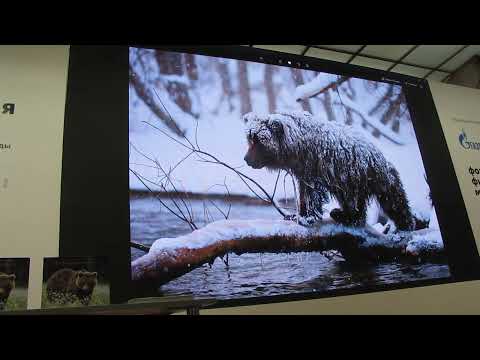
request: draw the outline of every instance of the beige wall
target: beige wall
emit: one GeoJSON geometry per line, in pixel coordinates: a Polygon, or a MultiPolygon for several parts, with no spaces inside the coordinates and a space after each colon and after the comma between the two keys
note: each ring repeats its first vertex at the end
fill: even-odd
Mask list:
{"type": "MultiPolygon", "coordinates": [[[[476,150],[467,150],[460,146],[459,140],[459,136],[463,129],[466,133],[469,141],[480,142],[480,90],[453,85],[435,82],[430,84],[435,103],[442,125],[456,173],[472,227],[477,243],[477,248],[480,248],[480,222],[479,218],[480,210],[480,196],[475,196],[475,186],[472,183],[473,176],[468,171],[470,167],[480,169],[480,151],[476,150]]],[[[476,175],[475,178],[480,181],[480,175],[476,175]]],[[[476,190],[480,190],[480,186],[476,186],[476,190]]]]}
{"type": "Polygon", "coordinates": [[[8,187],[0,192],[0,212],[1,216],[0,237],[0,257],[31,257],[29,295],[28,308],[40,308],[43,258],[47,256],[58,256],[58,248],[61,165],[64,113],[68,64],[68,46],[0,46],[0,103],[11,102],[16,104],[14,116],[0,117],[0,143],[10,143],[13,150],[0,152],[0,177],[8,177],[8,187]]]}
{"type": "MultiPolygon", "coordinates": [[[[205,315],[248,314],[262,315],[275,314],[422,314],[480,314],[480,281],[442,285],[340,297],[324,299],[242,307],[205,310],[200,313],[205,315]]],[[[459,122],[453,120],[453,118],[471,121],[479,121],[479,125],[468,123],[460,123],[464,127],[468,125],[468,135],[480,139],[480,90],[472,89],[435,82],[430,82],[431,89],[457,173],[462,191],[477,240],[477,244],[480,245],[480,222],[477,217],[480,212],[480,197],[473,196],[471,177],[465,170],[467,163],[476,163],[480,169],[480,152],[466,152],[458,146],[459,122]]]]}

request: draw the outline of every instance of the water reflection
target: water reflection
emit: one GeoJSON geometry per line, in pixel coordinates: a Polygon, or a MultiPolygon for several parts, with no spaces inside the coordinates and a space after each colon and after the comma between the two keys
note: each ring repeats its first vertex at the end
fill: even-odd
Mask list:
{"type": "MultiPolygon", "coordinates": [[[[347,289],[413,281],[449,277],[448,265],[426,263],[413,265],[409,264],[391,263],[372,266],[353,266],[339,259],[330,260],[317,253],[296,253],[294,254],[257,254],[229,255],[228,267],[221,259],[216,259],[212,265],[204,265],[162,286],[158,295],[191,295],[199,297],[215,297],[220,299],[280,295],[308,292],[319,292],[340,289],[347,289]]],[[[131,231],[133,240],[149,246],[154,240],[163,237],[176,237],[191,232],[186,225],[164,210],[160,210],[157,200],[149,197],[131,200],[131,231]]],[[[232,208],[231,219],[278,219],[278,215],[272,207],[244,204],[236,204],[232,208]]],[[[202,225],[203,201],[191,201],[200,226],[202,225]]],[[[141,251],[132,248],[132,258],[134,259],[142,255],[141,251]]],[[[221,214],[212,214],[216,220],[222,219],[221,214]]]]}

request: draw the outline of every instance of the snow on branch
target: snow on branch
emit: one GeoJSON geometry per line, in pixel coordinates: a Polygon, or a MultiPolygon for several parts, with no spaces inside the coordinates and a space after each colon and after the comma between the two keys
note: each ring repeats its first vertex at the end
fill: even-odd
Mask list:
{"type": "Polygon", "coordinates": [[[322,94],[328,91],[337,89],[340,85],[349,80],[349,77],[342,76],[336,81],[332,82],[326,86],[323,85],[323,78],[320,76],[318,76],[308,83],[297,87],[295,93],[295,98],[297,102],[303,101],[308,99],[322,94]]]}
{"type": "Polygon", "coordinates": [[[329,221],[325,221],[313,227],[305,227],[291,221],[277,220],[222,220],[210,224],[189,234],[175,238],[163,238],[154,242],[148,253],[132,262],[132,279],[139,283],[152,283],[159,286],[183,275],[207,263],[212,264],[218,257],[222,258],[230,253],[239,255],[247,253],[285,253],[339,251],[345,260],[354,263],[376,263],[384,261],[414,259],[415,261],[443,259],[444,250],[440,232],[432,229],[425,229],[417,231],[384,235],[371,227],[361,228],[346,227],[329,221]]]}

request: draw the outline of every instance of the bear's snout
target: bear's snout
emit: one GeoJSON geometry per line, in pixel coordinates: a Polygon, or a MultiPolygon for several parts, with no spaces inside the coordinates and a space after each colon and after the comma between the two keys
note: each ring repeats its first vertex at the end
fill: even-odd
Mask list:
{"type": "Polygon", "coordinates": [[[246,156],[245,154],[244,161],[248,164],[246,165],[252,166],[252,163],[250,158],[248,154],[246,156]]]}
{"type": "Polygon", "coordinates": [[[257,162],[248,154],[244,157],[244,161],[248,164],[247,165],[253,168],[254,169],[261,169],[263,166],[257,162]]]}

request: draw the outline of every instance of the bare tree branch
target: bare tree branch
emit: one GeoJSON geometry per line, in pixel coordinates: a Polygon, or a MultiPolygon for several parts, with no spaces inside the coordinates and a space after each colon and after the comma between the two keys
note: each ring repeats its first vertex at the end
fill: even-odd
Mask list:
{"type": "MultiPolygon", "coordinates": [[[[225,167],[231,170],[238,175],[243,182],[252,190],[251,186],[247,184],[247,180],[253,184],[265,195],[268,200],[283,217],[287,216],[282,210],[276,203],[272,196],[257,182],[248,176],[226,163],[220,160],[215,156],[205,151],[197,149],[188,139],[185,135],[184,138],[189,144],[189,146],[174,138],[167,133],[163,130],[148,122],[144,121],[148,125],[159,131],[166,136],[180,145],[198,154],[203,155],[213,160],[212,163],[220,165],[225,167]]],[[[257,194],[256,196],[265,201],[265,200],[257,194]]],[[[207,162],[210,160],[201,160],[207,162]]]]}
{"type": "MultiPolygon", "coordinates": [[[[155,195],[155,197],[161,204],[163,206],[172,214],[176,217],[185,222],[189,225],[192,230],[196,230],[198,227],[182,214],[183,216],[180,215],[173,210],[161,199],[156,195],[155,194],[153,190],[147,185],[145,181],[150,182],[152,182],[149,180],[144,178],[136,172],[130,168],[129,170],[133,173],[136,178],[146,187],[149,192],[155,195]]],[[[155,184],[158,186],[162,187],[162,189],[166,192],[167,192],[166,188],[161,184],[155,184]]],[[[174,205],[178,206],[175,201],[174,200],[174,205]]]]}
{"type": "Polygon", "coordinates": [[[342,84],[350,78],[342,75],[338,80],[331,83],[325,87],[314,93],[306,98],[301,98],[297,99],[297,102],[303,101],[309,98],[312,98],[320,95],[326,92],[326,91],[333,90],[340,86],[342,84]]]}
{"type": "Polygon", "coordinates": [[[148,253],[150,249],[151,248],[142,244],[131,241],[130,244],[131,247],[142,251],[146,253],[148,253]]]}
{"type": "Polygon", "coordinates": [[[153,99],[152,94],[148,88],[141,80],[138,74],[134,70],[132,65],[130,65],[130,83],[138,96],[157,117],[161,121],[174,133],[179,136],[184,136],[185,133],[174,120],[157,105],[153,99]]]}

